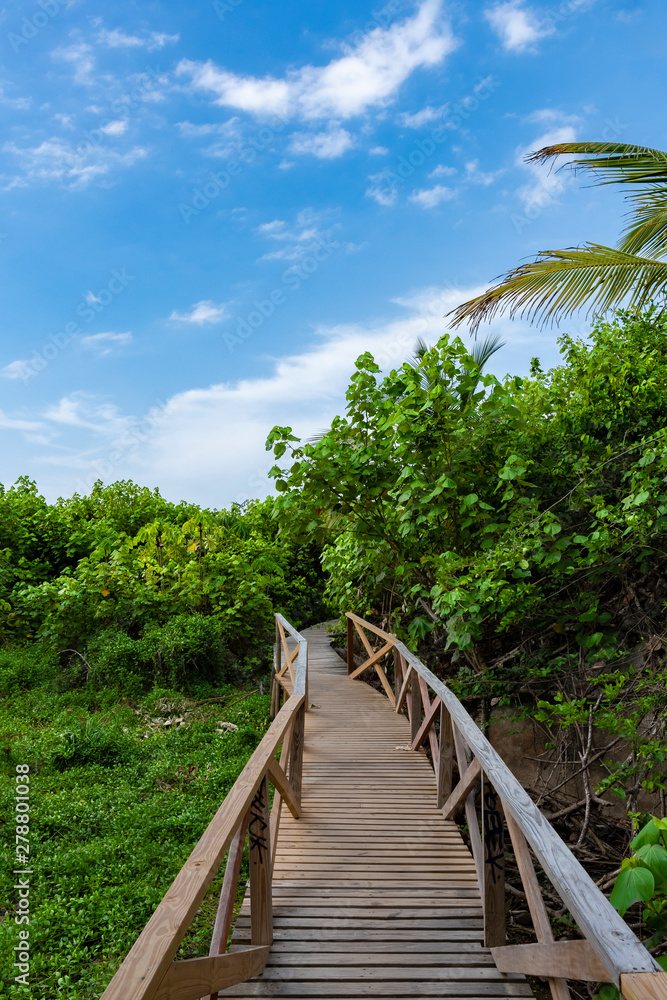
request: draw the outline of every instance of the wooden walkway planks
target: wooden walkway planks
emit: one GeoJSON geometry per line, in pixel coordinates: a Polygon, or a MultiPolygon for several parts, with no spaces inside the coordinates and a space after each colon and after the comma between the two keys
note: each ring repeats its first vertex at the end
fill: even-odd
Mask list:
{"type": "MultiPolygon", "coordinates": [[[[385,698],[361,682],[348,680],[344,661],[331,650],[325,628],[306,631],[309,650],[309,710],[306,716],[302,813],[297,821],[283,808],[275,861],[273,886],[274,942],[264,975],[220,993],[220,997],[343,997],[353,1000],[364,997],[531,997],[531,991],[523,977],[499,974],[483,942],[482,907],[474,864],[453,821],[445,821],[436,807],[434,774],[424,752],[409,752],[410,725],[402,715],[396,717],[385,698]]],[[[250,943],[249,904],[247,898],[236,923],[233,944],[250,943]]]]}

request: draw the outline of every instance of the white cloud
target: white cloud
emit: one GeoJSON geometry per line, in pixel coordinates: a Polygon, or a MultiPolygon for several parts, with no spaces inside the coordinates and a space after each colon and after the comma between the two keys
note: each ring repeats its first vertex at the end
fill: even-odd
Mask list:
{"type": "Polygon", "coordinates": [[[97,36],[98,41],[110,48],[132,48],[145,47],[150,51],[162,49],[167,43],[176,43],[179,39],[180,35],[170,35],[163,33],[152,32],[145,36],[129,35],[119,29],[103,29],[97,36]]]}
{"type": "Polygon", "coordinates": [[[436,185],[432,188],[415,191],[409,196],[409,201],[417,204],[426,209],[433,208],[445,201],[451,200],[456,194],[456,190],[440,185],[436,185]]]}
{"type": "Polygon", "coordinates": [[[499,3],[485,11],[485,17],[499,37],[503,48],[508,51],[520,53],[534,48],[536,42],[554,33],[555,29],[553,24],[526,5],[520,0],[508,0],[508,2],[499,3]]]}
{"type": "MultiPolygon", "coordinates": [[[[447,329],[447,314],[463,301],[481,293],[484,287],[443,287],[419,288],[394,300],[389,315],[365,322],[316,326],[312,344],[301,352],[272,359],[267,375],[203,386],[179,393],[153,406],[144,416],[124,416],[109,402],[79,391],[68,395],[32,420],[21,414],[0,417],[0,425],[35,440],[38,430],[51,435],[48,451],[35,455],[31,464],[54,497],[89,489],[98,477],[107,482],[127,478],[161,489],[163,495],[217,507],[272,491],[267,472],[274,460],[263,445],[273,424],[289,425],[303,439],[329,426],[334,415],[345,413],[345,393],[357,356],[369,350],[385,372],[400,365],[413,351],[418,336],[433,345],[447,329]]],[[[559,361],[555,334],[535,331],[525,323],[503,317],[490,325],[489,333],[500,333],[508,345],[492,359],[489,368],[496,374],[527,374],[530,356],[540,355],[544,368],[559,361]]],[[[470,336],[461,331],[461,340],[470,345],[470,336]]]]}
{"type": "MultiPolygon", "coordinates": [[[[322,228],[326,218],[309,208],[299,212],[293,225],[289,227],[285,220],[276,219],[259,226],[257,231],[261,236],[272,240],[280,244],[278,248],[267,252],[261,256],[259,260],[298,260],[312,252],[316,247],[328,238],[331,228],[327,229],[322,228]]],[[[347,249],[357,249],[353,244],[347,244],[347,249]]]]}
{"type": "Polygon", "coordinates": [[[554,168],[553,163],[538,164],[525,162],[525,156],[529,153],[548,145],[575,141],[577,132],[572,125],[564,125],[538,137],[527,146],[518,150],[515,163],[530,174],[530,182],[520,187],[517,193],[523,204],[524,211],[535,212],[542,209],[555,200],[572,180],[571,176],[554,168]]]}
{"type": "Polygon", "coordinates": [[[310,154],[321,159],[331,159],[339,157],[354,145],[354,141],[350,133],[344,129],[336,122],[330,122],[327,131],[317,133],[297,132],[292,135],[290,145],[290,152],[296,155],[310,154]]]}
{"type": "Polygon", "coordinates": [[[454,176],[457,172],[457,168],[440,164],[434,170],[429,173],[428,177],[431,179],[447,176],[454,176]]]}
{"type": "Polygon", "coordinates": [[[386,155],[389,153],[389,149],[384,146],[379,145],[371,148],[368,151],[370,155],[386,155]]]}
{"type": "Polygon", "coordinates": [[[234,117],[223,123],[204,123],[199,125],[186,121],[176,123],[182,136],[195,138],[213,135],[221,135],[238,134],[238,126],[240,122],[239,117],[234,117]]]}
{"type": "Polygon", "coordinates": [[[38,421],[22,419],[8,416],[0,409],[0,429],[24,431],[28,432],[41,430],[44,425],[38,421]]]}
{"type": "Polygon", "coordinates": [[[503,171],[501,170],[493,172],[484,172],[479,169],[479,160],[474,160],[466,163],[465,181],[469,183],[485,186],[487,186],[494,182],[495,178],[500,175],[503,171]]]}
{"type": "Polygon", "coordinates": [[[127,120],[115,120],[99,126],[99,130],[106,135],[115,136],[122,135],[126,132],[128,125],[127,120]]]}
{"type": "Polygon", "coordinates": [[[26,360],[17,359],[3,367],[0,371],[0,373],[4,378],[13,379],[29,379],[34,373],[34,369],[32,363],[26,360]]]}
{"type": "MultiPolygon", "coordinates": [[[[114,477],[139,477],[142,482],[156,483],[173,499],[190,498],[216,506],[271,492],[271,483],[266,474],[274,461],[263,445],[273,424],[289,425],[303,439],[329,426],[334,416],[345,411],[344,395],[358,355],[369,350],[385,372],[400,365],[412,353],[418,336],[433,345],[447,329],[445,315],[459,303],[481,292],[483,288],[433,288],[422,289],[394,301],[402,309],[400,315],[368,322],[316,327],[314,344],[300,353],[276,358],[268,376],[211,385],[176,394],[162,406],[153,409],[144,423],[150,429],[131,457],[114,472],[114,477]],[[222,484],[218,470],[227,470],[222,484]]],[[[552,350],[556,361],[555,336],[536,334],[524,323],[504,319],[491,326],[491,332],[501,332],[509,345],[493,358],[491,369],[502,375],[507,370],[526,372],[530,356],[538,353],[536,339],[542,353],[552,350]]],[[[461,338],[468,344],[471,340],[464,331],[461,338]]]]}
{"type": "Polygon", "coordinates": [[[12,97],[6,93],[4,86],[0,84],[0,105],[13,108],[17,110],[25,110],[31,107],[31,98],[25,97],[12,97]]]}
{"type": "MultiPolygon", "coordinates": [[[[70,186],[84,186],[94,179],[109,173],[111,169],[132,166],[147,155],[147,150],[141,147],[134,147],[123,154],[86,141],[76,146],[57,137],[52,137],[33,147],[20,147],[11,141],[4,144],[3,151],[16,157],[23,171],[22,175],[14,180],[17,184],[29,181],[58,181],[70,186]]],[[[125,123],[112,121],[110,135],[123,134],[125,123]]]]}
{"type": "Polygon", "coordinates": [[[189,324],[199,325],[214,324],[222,322],[228,315],[227,305],[224,303],[217,304],[210,300],[201,300],[193,305],[189,311],[184,313],[173,311],[168,319],[189,324]]]}
{"type": "Polygon", "coordinates": [[[43,415],[46,420],[58,426],[86,430],[107,438],[117,436],[132,422],[131,418],[121,415],[113,404],[83,391],[77,391],[60,399],[57,404],[46,408],[43,415]]]}
{"type": "Polygon", "coordinates": [[[435,121],[440,120],[446,111],[448,106],[444,105],[440,107],[427,106],[418,112],[413,114],[407,113],[401,113],[398,117],[400,123],[405,126],[415,129],[421,128],[435,121]]]}
{"type": "Polygon", "coordinates": [[[74,78],[76,82],[87,85],[95,82],[92,73],[95,64],[93,59],[91,46],[86,43],[78,42],[70,46],[54,50],[53,55],[55,58],[59,58],[71,64],[74,70],[74,78]]]}
{"type": "Polygon", "coordinates": [[[345,118],[364,113],[370,108],[387,103],[414,70],[436,66],[456,47],[456,40],[441,15],[441,0],[423,0],[415,15],[386,29],[378,27],[364,35],[361,41],[345,49],[343,55],[324,66],[307,65],[292,71],[282,78],[241,76],[217,66],[211,61],[205,63],[183,60],[176,71],[189,79],[194,88],[213,95],[215,104],[232,107],[261,116],[270,114],[307,119],[345,118]]]}
{"type": "Polygon", "coordinates": [[[80,341],[81,345],[85,348],[93,351],[101,356],[105,356],[110,354],[117,348],[126,346],[132,342],[132,334],[129,332],[102,332],[98,334],[83,336],[80,341]]]}

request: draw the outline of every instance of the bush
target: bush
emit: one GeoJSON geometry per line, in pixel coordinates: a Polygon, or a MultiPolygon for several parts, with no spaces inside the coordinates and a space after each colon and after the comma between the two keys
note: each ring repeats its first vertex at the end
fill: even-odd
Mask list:
{"type": "Polygon", "coordinates": [[[220,633],[220,629],[215,619],[199,614],[190,615],[182,614],[173,617],[161,626],[148,626],[140,642],[145,656],[149,657],[153,666],[154,679],[173,687],[180,687],[195,682],[217,683],[232,680],[232,658],[220,633]]]}
{"type": "Polygon", "coordinates": [[[154,684],[174,688],[203,683],[215,684],[233,679],[234,670],[232,658],[215,619],[199,614],[179,614],[170,619],[163,625],[148,625],[140,638],[135,639],[123,632],[106,630],[90,642],[87,653],[96,686],[113,685],[127,695],[135,697],[154,684]]]}

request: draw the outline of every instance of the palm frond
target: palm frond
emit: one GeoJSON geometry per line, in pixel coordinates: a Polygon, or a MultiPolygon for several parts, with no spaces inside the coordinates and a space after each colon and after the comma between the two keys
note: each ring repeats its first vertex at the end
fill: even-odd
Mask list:
{"type": "Polygon", "coordinates": [[[662,256],[667,252],[667,186],[661,187],[648,194],[636,194],[632,199],[635,207],[629,216],[630,220],[623,236],[619,241],[618,248],[627,253],[636,254],[642,253],[653,257],[662,256]]]}
{"type": "Polygon", "coordinates": [[[667,183],[667,152],[643,146],[623,143],[599,142],[574,142],[550,145],[530,154],[525,158],[527,163],[542,163],[561,155],[574,155],[579,158],[569,161],[560,168],[571,167],[577,172],[583,169],[595,172],[598,176],[598,184],[622,183],[639,184],[667,183]]]}
{"type": "Polygon", "coordinates": [[[667,263],[626,253],[621,250],[595,244],[587,244],[580,248],[542,252],[537,259],[510,271],[493,287],[481,295],[462,304],[448,314],[454,316],[451,326],[469,323],[472,333],[476,332],[481,322],[491,320],[496,314],[509,310],[510,316],[526,316],[531,322],[554,323],[588,304],[588,314],[593,310],[603,312],[626,301],[626,305],[641,308],[652,302],[656,296],[667,288],[667,263]]]}
{"type": "Polygon", "coordinates": [[[475,345],[470,353],[477,367],[482,370],[492,355],[505,346],[505,342],[501,340],[500,335],[488,335],[484,340],[475,345]]]}

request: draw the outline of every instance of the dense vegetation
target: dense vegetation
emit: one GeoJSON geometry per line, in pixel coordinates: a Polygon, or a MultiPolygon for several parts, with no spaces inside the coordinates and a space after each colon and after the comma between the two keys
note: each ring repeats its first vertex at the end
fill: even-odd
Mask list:
{"type": "MultiPolygon", "coordinates": [[[[619,313],[612,321],[597,321],[587,342],[561,337],[563,364],[546,373],[534,358],[530,377],[499,380],[481,373],[460,341],[445,337],[415,366],[407,364],[383,378],[370,354],[360,358],[348,392],[348,410],[317,443],[300,444],[287,428],[275,428],[270,439],[279,462],[273,470],[279,492],[278,508],[285,526],[298,520],[323,543],[329,598],[335,605],[376,619],[405,639],[488,720],[490,703],[510,704],[544,729],[546,782],[535,791],[562,823],[563,832],[583,860],[601,858],[600,883],[609,887],[643,809],[650,805],[665,815],[667,689],[665,684],[667,525],[667,316],[651,311],[619,313]],[[605,792],[620,797],[632,822],[625,825],[605,819],[605,792]],[[604,775],[593,783],[591,764],[603,767],[604,775]],[[565,788],[575,770],[579,781],[565,788]]],[[[656,843],[653,884],[662,887],[660,901],[633,918],[662,936],[667,927],[667,851],[656,843]]],[[[647,868],[640,857],[632,865],[647,868]]]]}
{"type": "Polygon", "coordinates": [[[23,479],[6,491],[0,486],[0,639],[9,644],[31,642],[47,659],[60,661],[60,685],[79,684],[82,678],[95,687],[115,686],[124,694],[138,694],[154,683],[168,685],[232,680],[254,666],[266,665],[274,609],[299,624],[326,616],[322,600],[322,574],[317,547],[312,543],[294,543],[286,533],[278,533],[271,499],[217,512],[165,501],[159,494],[123,481],[108,487],[97,484],[90,495],[47,504],[31,481],[23,479]]]}
{"type": "MultiPolygon", "coordinates": [[[[498,703],[544,730],[544,781],[534,790],[579,855],[608,890],[648,809],[659,817],[636,837],[617,884],[615,901],[661,956],[667,927],[667,844],[663,825],[665,780],[667,485],[667,317],[651,309],[597,322],[587,343],[562,337],[562,364],[545,373],[534,358],[530,377],[499,380],[484,373],[460,341],[446,337],[415,361],[383,377],[370,354],[360,358],[349,388],[347,411],[316,441],[302,445],[288,428],[273,428],[267,447],[275,449],[277,497],[220,512],[167,503],[157,493],[126,483],[96,486],[90,495],[48,504],[28,479],[0,492],[0,745],[3,777],[2,816],[10,816],[15,765],[28,762],[36,778],[34,863],[40,891],[36,920],[44,947],[32,978],[46,997],[94,998],[163,892],[253,748],[266,723],[268,671],[273,612],[279,610],[298,627],[353,609],[395,631],[459,692],[483,726],[498,703]],[[604,803],[616,795],[631,820],[607,820],[604,803]]],[[[185,947],[190,954],[202,943],[209,915],[206,908],[185,947]]],[[[6,960],[14,944],[10,921],[0,924],[0,947],[6,960]]]]}
{"type": "MultiPolygon", "coordinates": [[[[268,722],[268,688],[274,609],[301,626],[327,617],[318,548],[279,533],[271,500],[217,512],[165,502],[157,493],[126,483],[95,487],[90,495],[48,504],[25,478],[0,494],[0,822],[9,835],[3,844],[0,900],[0,995],[33,995],[88,1000],[98,997],[253,751],[268,722]],[[12,965],[18,928],[3,915],[15,912],[14,867],[23,860],[14,844],[14,785],[17,766],[30,768],[31,961],[30,987],[15,983],[12,965]]],[[[180,952],[187,956],[207,949],[221,876],[180,952]]]]}

